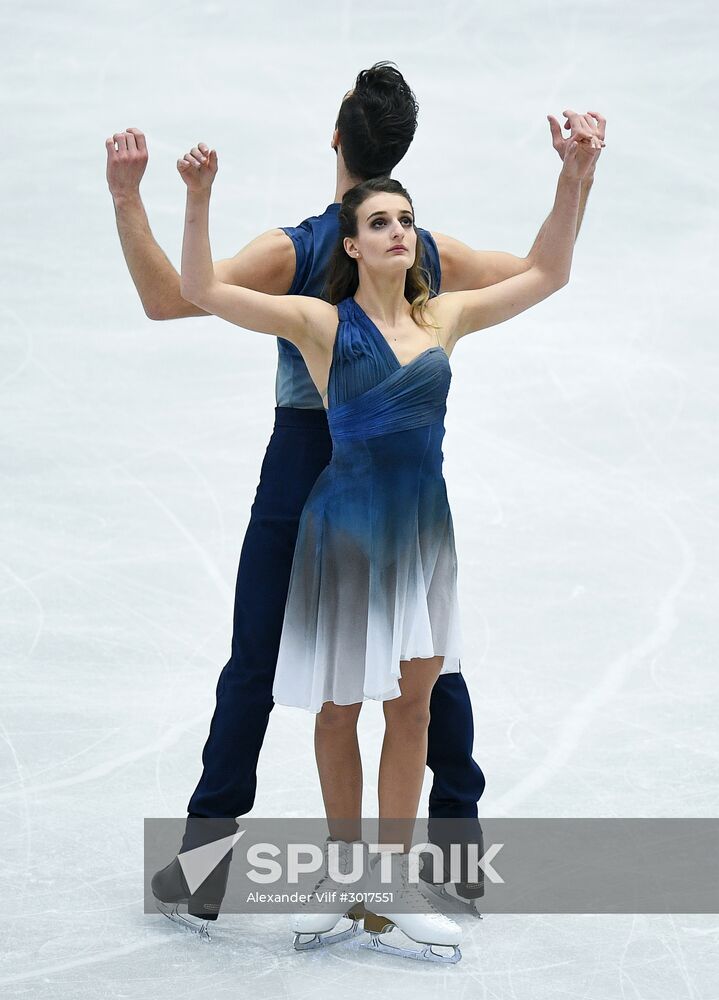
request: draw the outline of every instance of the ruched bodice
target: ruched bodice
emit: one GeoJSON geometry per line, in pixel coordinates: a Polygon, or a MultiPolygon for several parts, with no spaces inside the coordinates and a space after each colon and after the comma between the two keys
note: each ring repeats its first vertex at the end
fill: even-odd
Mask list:
{"type": "Polygon", "coordinates": [[[401,365],[392,348],[374,323],[352,297],[338,304],[339,324],[333,348],[332,362],[328,382],[328,400],[330,409],[348,402],[377,386],[390,376],[400,379],[397,390],[391,385],[386,386],[388,400],[392,401],[396,390],[403,395],[403,403],[407,400],[418,366],[419,376],[414,403],[416,414],[426,404],[440,401],[445,405],[451,377],[449,362],[443,348],[438,344],[422,351],[407,364],[401,365]],[[423,365],[433,352],[439,352],[440,367],[423,365]]]}
{"type": "Polygon", "coordinates": [[[456,593],[456,558],[452,523],[442,471],[444,423],[451,371],[447,354],[437,343],[402,366],[383,335],[352,298],[338,305],[339,320],[328,383],[328,418],[334,454],[309,496],[301,518],[290,583],[273,694],[277,702],[318,712],[326,700],[348,705],[369,698],[383,700],[399,696],[400,660],[444,655],[443,673],[459,670],[460,629],[456,593]]]}

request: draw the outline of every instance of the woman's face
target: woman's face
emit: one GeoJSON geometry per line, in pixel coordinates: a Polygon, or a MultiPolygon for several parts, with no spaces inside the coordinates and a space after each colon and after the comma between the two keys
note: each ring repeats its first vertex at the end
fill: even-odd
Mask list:
{"type": "Polygon", "coordinates": [[[417,240],[412,209],[408,201],[402,195],[379,192],[371,195],[357,208],[357,236],[344,238],[344,247],[348,254],[370,270],[388,273],[405,272],[411,268],[415,260],[417,240]]]}

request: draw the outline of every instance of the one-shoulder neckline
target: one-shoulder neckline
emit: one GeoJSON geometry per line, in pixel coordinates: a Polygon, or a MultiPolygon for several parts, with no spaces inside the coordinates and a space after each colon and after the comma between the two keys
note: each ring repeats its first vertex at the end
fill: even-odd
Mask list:
{"type": "Polygon", "coordinates": [[[442,351],[449,360],[449,357],[445,348],[438,344],[430,347],[422,351],[405,364],[402,364],[387,339],[382,333],[374,322],[356,300],[352,296],[351,301],[360,312],[389,352],[392,358],[400,369],[408,368],[425,355],[433,351],[442,351]]]}

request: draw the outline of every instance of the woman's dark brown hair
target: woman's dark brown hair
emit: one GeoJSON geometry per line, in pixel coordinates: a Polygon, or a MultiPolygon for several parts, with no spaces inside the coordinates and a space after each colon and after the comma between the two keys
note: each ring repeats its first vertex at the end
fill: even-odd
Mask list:
{"type": "MultiPolygon", "coordinates": [[[[397,194],[405,198],[412,208],[412,203],[409,193],[398,181],[388,177],[380,177],[365,181],[347,191],[343,198],[339,213],[339,237],[329,264],[326,288],[326,296],[333,305],[354,295],[359,285],[358,261],[348,255],[343,245],[344,239],[356,237],[358,230],[357,214],[359,208],[366,199],[377,193],[397,194]]],[[[422,239],[417,239],[417,251],[413,265],[408,269],[405,280],[405,297],[410,304],[412,319],[421,326],[434,328],[436,324],[426,317],[425,308],[430,297],[429,277],[423,263],[424,253],[422,239]]]]}

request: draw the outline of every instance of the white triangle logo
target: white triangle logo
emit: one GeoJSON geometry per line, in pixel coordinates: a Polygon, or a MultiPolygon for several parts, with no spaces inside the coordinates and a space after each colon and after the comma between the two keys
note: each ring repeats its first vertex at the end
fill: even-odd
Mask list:
{"type": "Polygon", "coordinates": [[[231,837],[226,837],[177,855],[180,864],[191,894],[193,894],[222,860],[246,831],[241,829],[231,837]]]}

